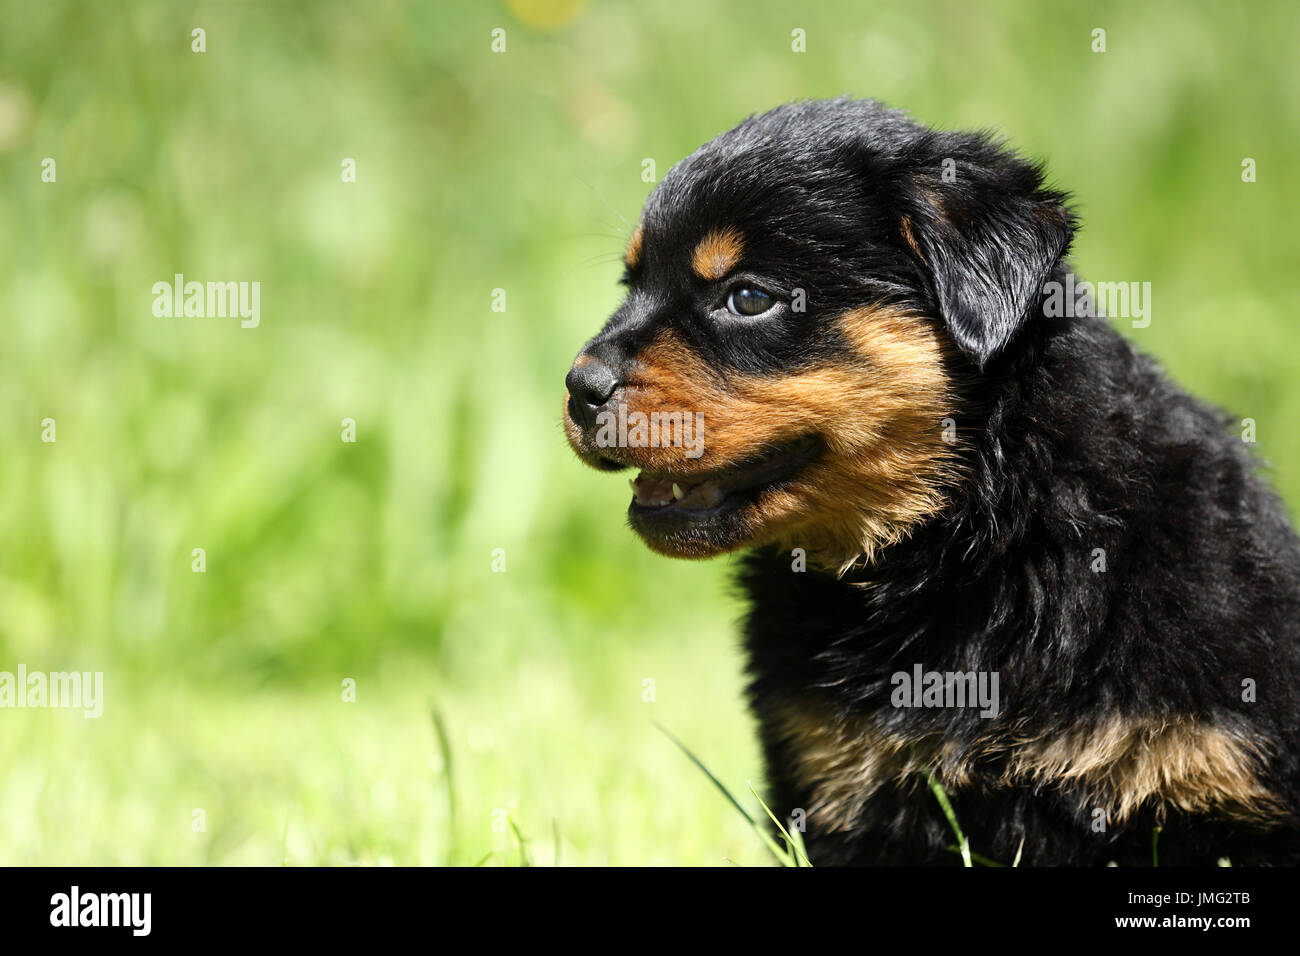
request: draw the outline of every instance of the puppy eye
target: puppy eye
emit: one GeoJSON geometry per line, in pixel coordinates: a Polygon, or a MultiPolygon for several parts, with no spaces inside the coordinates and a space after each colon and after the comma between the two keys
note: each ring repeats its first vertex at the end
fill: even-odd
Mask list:
{"type": "Polygon", "coordinates": [[[775,303],[774,298],[764,290],[751,286],[739,286],[729,293],[726,303],[727,309],[734,315],[742,317],[751,317],[763,314],[771,309],[775,303]]]}

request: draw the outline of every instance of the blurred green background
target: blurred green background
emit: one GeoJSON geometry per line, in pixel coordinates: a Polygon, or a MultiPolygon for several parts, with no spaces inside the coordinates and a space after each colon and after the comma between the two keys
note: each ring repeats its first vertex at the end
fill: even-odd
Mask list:
{"type": "Polygon", "coordinates": [[[580,344],[618,303],[618,257],[646,193],[642,160],[668,166],[744,116],[794,98],[848,94],[879,97],[936,126],[997,128],[1074,193],[1085,223],[1074,258],[1085,278],[1153,283],[1152,325],[1127,333],[1195,391],[1257,421],[1259,446],[1289,502],[1300,501],[1295,277],[1300,7],[1293,3],[1100,3],[1073,12],[1032,4],[637,2],[106,3],[3,0],[0,35],[0,669],[104,671],[104,716],[58,710],[0,710],[0,864],[519,863],[519,834],[533,863],[693,864],[765,862],[765,851],[741,818],[653,725],[670,727],[737,793],[763,775],[747,714],[727,561],[689,565],[651,556],[623,526],[626,483],[579,467],[559,430],[563,374],[580,344]],[[261,327],[242,330],[237,319],[155,318],[151,285],[180,271],[189,279],[261,282],[261,327]],[[431,708],[444,719],[451,766],[439,745],[431,708]],[[1257,161],[1258,182],[1242,183],[1242,158],[1257,161]],[[341,442],[342,419],[356,420],[356,443],[341,442]],[[206,53],[191,52],[193,28],[206,30],[206,53]],[[57,442],[40,440],[44,418],[57,421],[57,442]],[[192,549],[206,550],[206,573],[191,571],[192,549]],[[505,29],[506,52],[492,53],[492,29],[505,29]],[[356,183],[341,181],[343,159],[356,160],[356,183]],[[44,158],[57,161],[56,182],[41,181],[44,158]],[[1106,53],[1091,52],[1096,27],[1106,29],[1106,53]],[[791,51],[793,29],[806,31],[806,53],[791,51]]]}

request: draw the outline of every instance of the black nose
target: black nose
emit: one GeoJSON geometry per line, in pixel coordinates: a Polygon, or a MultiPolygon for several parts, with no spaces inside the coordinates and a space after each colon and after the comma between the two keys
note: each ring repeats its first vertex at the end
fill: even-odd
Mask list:
{"type": "Polygon", "coordinates": [[[570,414],[577,422],[585,427],[591,427],[595,422],[596,415],[612,394],[617,386],[617,378],[611,369],[602,362],[590,356],[579,359],[566,376],[566,386],[570,395],[569,408],[570,414]]]}

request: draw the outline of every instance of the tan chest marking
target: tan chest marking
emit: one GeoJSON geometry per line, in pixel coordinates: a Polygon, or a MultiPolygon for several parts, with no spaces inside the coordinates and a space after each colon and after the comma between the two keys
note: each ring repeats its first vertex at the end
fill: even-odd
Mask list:
{"type": "Polygon", "coordinates": [[[822,710],[790,707],[782,714],[780,726],[795,758],[796,778],[812,795],[809,817],[831,831],[851,828],[871,795],[884,786],[911,787],[922,800],[926,775],[932,769],[941,785],[952,790],[973,787],[991,792],[1012,787],[1051,787],[1083,794],[1113,822],[1122,822],[1142,807],[1153,807],[1161,816],[1169,810],[1214,813],[1262,823],[1278,820],[1285,812],[1276,797],[1260,783],[1257,773],[1268,752],[1265,744],[1189,718],[1167,721],[1110,718],[1096,725],[1079,725],[1057,732],[992,731],[963,751],[956,742],[932,737],[908,738],[884,732],[867,720],[844,722],[829,719],[822,710]]]}

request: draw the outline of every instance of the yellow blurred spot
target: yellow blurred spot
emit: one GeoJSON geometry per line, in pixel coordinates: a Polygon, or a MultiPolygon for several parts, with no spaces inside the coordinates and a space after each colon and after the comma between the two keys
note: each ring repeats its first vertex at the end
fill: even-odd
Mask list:
{"type": "Polygon", "coordinates": [[[0,152],[6,151],[16,146],[25,128],[30,111],[28,98],[24,90],[0,83],[0,152]]]}
{"type": "Polygon", "coordinates": [[[587,5],[588,0],[508,0],[507,6],[513,15],[521,22],[536,29],[553,31],[565,27],[575,19],[587,5]]]}

